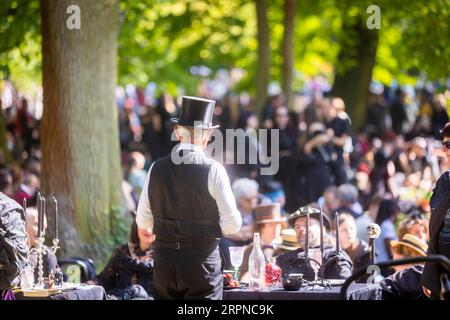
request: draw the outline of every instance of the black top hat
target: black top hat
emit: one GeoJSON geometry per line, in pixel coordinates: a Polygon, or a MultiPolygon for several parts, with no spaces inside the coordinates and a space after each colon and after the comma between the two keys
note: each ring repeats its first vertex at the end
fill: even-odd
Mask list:
{"type": "Polygon", "coordinates": [[[188,96],[183,96],[182,99],[181,113],[179,118],[172,118],[171,121],[178,125],[182,126],[205,129],[211,129],[218,128],[220,125],[213,125],[212,122],[215,104],[214,100],[188,96]]]}

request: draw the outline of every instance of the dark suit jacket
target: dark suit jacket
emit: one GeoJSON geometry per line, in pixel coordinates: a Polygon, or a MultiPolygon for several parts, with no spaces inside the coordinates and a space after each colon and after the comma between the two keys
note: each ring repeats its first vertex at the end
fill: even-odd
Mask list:
{"type": "MultiPolygon", "coordinates": [[[[431,214],[429,229],[430,239],[428,254],[442,254],[437,249],[439,234],[443,224],[445,216],[450,205],[450,172],[446,171],[437,181],[430,200],[431,214]]],[[[421,284],[423,285],[432,291],[432,297],[435,299],[439,299],[441,285],[440,284],[440,275],[444,272],[441,266],[435,263],[426,263],[422,275],[421,284]]]]}
{"type": "Polygon", "coordinates": [[[383,296],[383,300],[395,300],[399,299],[414,300],[423,299],[425,298],[422,292],[420,284],[421,277],[423,270],[423,266],[419,265],[416,265],[411,267],[395,273],[389,276],[383,280],[380,284],[382,288],[383,296]]]}
{"type": "MultiPolygon", "coordinates": [[[[326,266],[324,270],[324,279],[345,279],[351,276],[352,272],[352,262],[348,255],[342,250],[338,260],[336,256],[336,252],[334,248],[324,248],[324,259],[326,262],[326,266]]],[[[311,262],[306,262],[303,258],[303,249],[299,249],[284,253],[277,258],[277,264],[282,268],[283,275],[287,275],[293,273],[302,273],[304,279],[310,281],[314,280],[314,270],[311,266],[311,262]]],[[[317,276],[320,277],[320,272],[317,276]]]]}

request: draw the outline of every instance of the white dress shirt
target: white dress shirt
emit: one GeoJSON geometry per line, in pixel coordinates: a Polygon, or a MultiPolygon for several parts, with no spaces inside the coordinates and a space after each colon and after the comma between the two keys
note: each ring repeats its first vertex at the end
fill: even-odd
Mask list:
{"type": "MultiPolygon", "coordinates": [[[[224,235],[236,233],[240,229],[242,222],[241,213],[237,210],[236,201],[232,192],[228,175],[225,169],[221,164],[214,160],[210,159],[212,162],[208,177],[208,190],[213,199],[216,201],[219,213],[219,221],[222,232],[224,235]]],[[[153,229],[154,221],[148,196],[148,187],[153,163],[147,174],[138,205],[137,211],[136,222],[140,229],[153,229]]],[[[206,157],[202,148],[192,144],[183,143],[178,145],[176,152],[184,149],[193,151],[199,154],[200,157],[206,157]]]]}

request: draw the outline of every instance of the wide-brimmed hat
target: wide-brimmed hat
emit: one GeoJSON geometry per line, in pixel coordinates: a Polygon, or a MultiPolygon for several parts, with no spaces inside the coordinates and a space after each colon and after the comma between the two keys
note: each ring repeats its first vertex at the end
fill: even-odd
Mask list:
{"type": "Polygon", "coordinates": [[[275,202],[270,204],[264,205],[259,205],[255,208],[254,212],[255,214],[255,224],[274,223],[278,222],[281,223],[285,222],[288,220],[284,217],[282,217],[280,209],[280,204],[279,202],[275,202]]]}
{"type": "Polygon", "coordinates": [[[401,240],[392,240],[390,243],[391,247],[394,248],[400,246],[404,246],[409,248],[415,251],[418,255],[423,256],[427,256],[428,244],[419,238],[411,234],[405,234],[401,240]]]}
{"type": "Polygon", "coordinates": [[[290,229],[285,229],[281,231],[281,240],[279,243],[275,243],[275,244],[277,248],[281,248],[287,250],[295,250],[299,248],[300,246],[298,242],[297,234],[296,233],[294,229],[288,228],[290,229]]]}
{"type": "Polygon", "coordinates": [[[172,122],[178,125],[188,127],[204,129],[211,129],[218,128],[220,125],[213,125],[212,121],[214,112],[215,102],[216,101],[203,98],[188,96],[183,96],[182,99],[181,112],[179,118],[171,118],[172,122]]]}
{"type": "MultiPolygon", "coordinates": [[[[295,221],[299,218],[302,217],[306,217],[307,213],[312,218],[317,220],[320,221],[320,210],[316,208],[310,206],[306,206],[300,208],[291,214],[289,218],[289,223],[292,227],[295,225],[295,221]]],[[[323,220],[325,228],[330,231],[331,229],[331,222],[328,216],[324,213],[323,214],[323,220]]]]}

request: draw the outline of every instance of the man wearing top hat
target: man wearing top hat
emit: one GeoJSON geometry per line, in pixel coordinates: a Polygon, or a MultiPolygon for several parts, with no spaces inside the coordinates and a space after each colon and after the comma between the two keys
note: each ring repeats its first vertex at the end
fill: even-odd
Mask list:
{"type": "Polygon", "coordinates": [[[140,229],[152,228],[155,235],[154,280],[156,299],[222,299],[223,279],[221,269],[221,260],[217,241],[223,235],[238,232],[242,222],[230,185],[229,179],[223,166],[212,159],[206,157],[204,152],[213,129],[219,127],[212,124],[215,101],[193,97],[183,97],[180,118],[171,119],[175,124],[175,133],[180,143],[173,149],[171,154],[154,162],[148,173],[138,205],[136,222],[140,229]]]}

